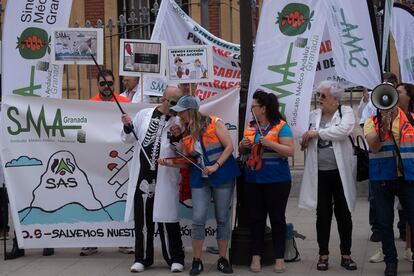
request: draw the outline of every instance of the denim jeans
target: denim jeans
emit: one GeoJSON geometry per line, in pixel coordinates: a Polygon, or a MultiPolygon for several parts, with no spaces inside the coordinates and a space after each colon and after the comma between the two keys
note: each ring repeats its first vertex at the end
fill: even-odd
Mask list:
{"type": "Polygon", "coordinates": [[[234,188],[234,183],[227,183],[214,187],[208,184],[208,179],[203,179],[203,188],[192,188],[192,203],[193,207],[192,220],[193,220],[192,227],[192,240],[204,240],[205,236],[205,225],[206,223],[208,210],[211,198],[213,198],[215,212],[215,216],[217,224],[217,231],[216,240],[229,240],[230,236],[230,214],[234,188]]]}
{"type": "MultiPolygon", "coordinates": [[[[378,222],[379,229],[382,237],[382,249],[385,256],[384,260],[387,263],[397,263],[397,253],[395,245],[393,228],[394,216],[394,198],[397,196],[403,208],[406,212],[407,220],[410,225],[414,225],[414,181],[405,181],[401,179],[396,180],[388,181],[372,181],[372,189],[378,222]]],[[[411,240],[411,248],[414,248],[414,239],[411,240]]],[[[411,235],[413,235],[414,227],[411,227],[411,235]]]]}

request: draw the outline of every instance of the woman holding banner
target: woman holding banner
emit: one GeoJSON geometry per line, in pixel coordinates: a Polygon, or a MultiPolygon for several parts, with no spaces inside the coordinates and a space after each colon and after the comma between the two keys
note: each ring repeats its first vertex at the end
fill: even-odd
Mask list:
{"type": "Polygon", "coordinates": [[[260,260],[264,247],[264,237],[267,213],[269,215],[272,231],[272,237],[275,259],[274,272],[285,272],[284,258],[286,230],[286,224],[285,211],[291,187],[291,178],[288,161],[288,157],[294,155],[294,146],[293,135],[288,125],[279,111],[279,103],[277,97],[273,94],[258,90],[254,93],[251,111],[254,119],[244,131],[244,137],[239,145],[240,154],[248,154],[249,158],[246,164],[246,190],[248,194],[249,202],[250,245],[252,257],[250,268],[252,272],[261,272],[261,266],[260,260]]]}
{"type": "Polygon", "coordinates": [[[334,212],[337,222],[340,239],[341,261],[341,266],[348,270],[356,270],[358,265],[351,259],[352,227],[351,210],[353,210],[356,202],[355,169],[356,162],[351,144],[348,137],[353,131],[355,120],[352,108],[339,105],[345,89],[340,88],[336,82],[330,81],[324,81],[318,86],[316,95],[319,99],[320,108],[311,112],[309,130],[302,135],[302,148],[306,150],[306,155],[304,173],[302,181],[299,202],[299,208],[317,209],[316,229],[320,255],[316,270],[328,271],[329,242],[332,217],[334,212]]]}
{"type": "MultiPolygon", "coordinates": [[[[192,157],[196,157],[197,161],[190,164],[190,182],[192,195],[193,213],[192,240],[193,260],[190,275],[199,275],[203,270],[203,265],[201,259],[202,248],[205,235],[205,225],[207,217],[207,213],[211,198],[213,198],[217,225],[217,240],[219,251],[219,257],[217,265],[217,269],[222,272],[228,274],[233,273],[232,267],[226,257],[228,243],[230,236],[230,207],[232,202],[235,179],[240,173],[232,153],[233,153],[233,144],[229,133],[223,121],[217,117],[205,115],[199,112],[199,99],[195,97],[186,95],[180,98],[176,105],[170,109],[177,112],[181,122],[185,127],[183,142],[184,149],[184,153],[192,157]]],[[[158,164],[165,165],[171,165],[168,159],[160,159],[158,164]]]]}

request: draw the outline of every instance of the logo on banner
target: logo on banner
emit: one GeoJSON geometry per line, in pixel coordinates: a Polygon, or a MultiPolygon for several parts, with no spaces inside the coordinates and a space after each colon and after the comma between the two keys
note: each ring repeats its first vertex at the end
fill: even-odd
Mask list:
{"type": "Polygon", "coordinates": [[[51,38],[46,31],[39,28],[31,27],[24,30],[21,35],[18,39],[16,49],[19,49],[20,55],[25,59],[39,59],[45,56],[46,51],[49,55],[51,50],[50,48],[51,38]]]}
{"type": "Polygon", "coordinates": [[[56,175],[58,175],[59,179],[54,178],[56,177],[51,177],[47,179],[46,180],[46,184],[45,188],[50,189],[54,189],[59,188],[62,186],[66,188],[74,188],[78,186],[78,184],[75,178],[73,177],[67,177],[66,174],[72,175],[75,169],[75,165],[71,162],[69,158],[66,158],[66,160],[62,158],[59,159],[55,158],[51,166],[51,171],[56,175]]]}
{"type": "Polygon", "coordinates": [[[285,6],[282,11],[278,13],[276,24],[279,24],[279,28],[282,33],[288,36],[294,36],[299,35],[303,33],[308,29],[310,30],[311,26],[311,22],[314,14],[314,11],[311,12],[309,7],[307,5],[299,3],[292,3],[285,6]]]}
{"type": "Polygon", "coordinates": [[[9,125],[7,128],[8,134],[15,136],[25,132],[30,133],[33,127],[35,133],[37,134],[38,138],[42,138],[42,133],[45,133],[48,138],[51,136],[55,138],[58,132],[61,137],[65,137],[65,130],[79,130],[78,137],[79,142],[84,142],[85,138],[85,133],[81,131],[83,125],[78,125],[78,123],[87,123],[87,119],[84,117],[74,118],[63,116],[60,107],[56,110],[52,122],[48,123],[45,113],[45,110],[43,104],[37,118],[34,116],[30,105],[28,105],[27,110],[24,117],[20,115],[22,112],[16,107],[12,106],[7,109],[7,115],[9,120],[15,124],[13,126],[9,125]]]}
{"type": "Polygon", "coordinates": [[[405,66],[410,79],[410,80],[414,80],[414,56],[411,57],[404,60],[405,66]]]}
{"type": "Polygon", "coordinates": [[[364,39],[358,37],[354,35],[354,31],[358,29],[360,25],[355,25],[348,23],[345,17],[344,11],[341,7],[340,11],[341,15],[342,22],[341,20],[340,24],[342,27],[342,33],[343,33],[342,37],[349,40],[343,43],[350,49],[349,54],[350,56],[348,60],[349,64],[353,67],[357,67],[357,63],[364,67],[369,67],[369,60],[363,56],[361,58],[356,55],[361,54],[367,50],[359,46],[359,42],[364,39]]]}

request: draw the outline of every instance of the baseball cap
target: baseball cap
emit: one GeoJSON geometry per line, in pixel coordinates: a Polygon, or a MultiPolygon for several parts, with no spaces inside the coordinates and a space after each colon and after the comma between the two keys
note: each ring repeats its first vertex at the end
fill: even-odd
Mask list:
{"type": "Polygon", "coordinates": [[[178,112],[184,111],[189,109],[198,110],[199,108],[199,98],[197,97],[186,95],[187,96],[183,96],[180,98],[175,106],[171,107],[171,110],[178,112]]]}

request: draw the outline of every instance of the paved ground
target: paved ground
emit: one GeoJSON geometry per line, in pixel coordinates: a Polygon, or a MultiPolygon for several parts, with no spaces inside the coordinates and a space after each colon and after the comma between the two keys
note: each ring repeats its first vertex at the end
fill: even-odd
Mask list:
{"type": "MultiPolygon", "coordinates": [[[[372,264],[368,261],[371,254],[379,247],[379,243],[373,243],[369,241],[370,230],[368,223],[368,204],[365,197],[358,200],[356,210],[353,214],[354,225],[352,255],[358,266],[358,270],[353,272],[346,271],[340,266],[339,241],[335,222],[333,223],[330,247],[330,269],[326,272],[320,272],[316,271],[317,249],[315,226],[315,213],[297,208],[297,198],[290,198],[288,206],[287,221],[294,223],[296,229],[307,237],[305,241],[297,240],[298,247],[302,258],[300,262],[287,264],[287,271],[282,275],[379,275],[383,275],[384,263],[372,264]]],[[[132,256],[118,253],[115,248],[101,249],[98,254],[87,257],[79,257],[79,250],[71,249],[57,249],[55,255],[50,257],[41,257],[41,250],[26,250],[26,256],[15,260],[3,261],[3,253],[0,253],[0,276],[7,275],[23,275],[37,276],[62,275],[131,275],[129,269],[133,260],[132,256]]],[[[160,255],[160,250],[157,250],[157,260],[154,266],[140,274],[145,275],[171,275],[160,255]]],[[[215,268],[216,255],[206,253],[203,257],[206,271],[201,275],[220,275],[215,268]]],[[[411,275],[411,264],[401,257],[399,265],[399,275],[411,275]]],[[[259,275],[249,272],[247,267],[241,266],[234,266],[235,275],[259,275]]],[[[188,275],[191,258],[191,249],[186,249],[186,267],[185,272],[176,275],[188,275]]],[[[404,242],[398,240],[396,242],[399,254],[403,256],[404,242]]],[[[263,269],[261,275],[275,275],[272,271],[272,265],[263,269]]],[[[11,249],[11,240],[6,246],[11,249]]]]}

